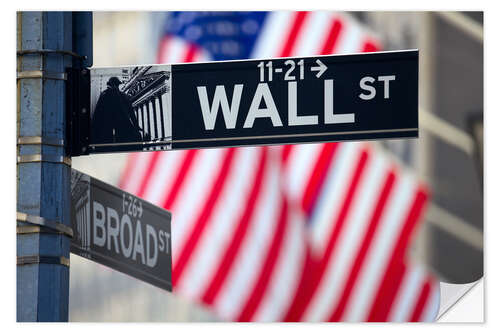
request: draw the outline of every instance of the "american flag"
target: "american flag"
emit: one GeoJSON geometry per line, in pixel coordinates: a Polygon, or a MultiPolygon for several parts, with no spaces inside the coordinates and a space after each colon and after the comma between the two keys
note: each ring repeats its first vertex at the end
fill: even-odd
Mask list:
{"type": "MultiPolygon", "coordinates": [[[[408,259],[409,248],[422,220],[428,198],[428,190],[412,173],[400,166],[379,148],[367,143],[336,143],[139,153],[130,154],[121,179],[121,188],[172,211],[173,292],[206,306],[222,319],[232,321],[434,321],[439,307],[439,282],[426,269],[408,259]]],[[[375,35],[348,15],[324,11],[312,12],[277,11],[273,12],[169,12],[157,62],[164,63],[363,52],[381,50],[381,44],[375,35]]]]}

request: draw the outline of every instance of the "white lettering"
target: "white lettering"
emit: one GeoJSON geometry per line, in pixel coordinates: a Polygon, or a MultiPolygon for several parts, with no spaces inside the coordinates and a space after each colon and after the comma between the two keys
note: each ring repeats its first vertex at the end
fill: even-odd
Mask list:
{"type": "Polygon", "coordinates": [[[95,245],[102,247],[105,245],[106,239],[106,233],[104,223],[105,225],[105,211],[103,205],[94,200],[93,205],[93,217],[94,221],[93,234],[93,241],[95,245]],[[97,235],[99,234],[98,229],[102,230],[101,231],[101,236],[97,235]]]}
{"type": "Polygon", "coordinates": [[[292,82],[288,82],[288,125],[292,126],[303,125],[318,125],[318,115],[302,116],[297,116],[297,81],[292,82]]]}
{"type": "Polygon", "coordinates": [[[156,232],[154,228],[148,224],[146,224],[146,237],[147,259],[147,264],[149,267],[153,267],[156,265],[158,254],[158,244],[156,232]],[[155,255],[151,256],[151,247],[153,248],[154,254],[155,255]],[[152,239],[154,244],[150,244],[150,239],[152,239]]]}
{"type": "Polygon", "coordinates": [[[209,105],[206,86],[201,86],[197,87],[204,124],[206,130],[212,130],[214,129],[218,111],[221,106],[223,115],[227,130],[228,129],[234,129],[236,126],[237,117],[239,109],[240,101],[243,88],[243,84],[236,84],[233,91],[233,96],[230,109],[224,86],[220,85],[216,86],[214,96],[211,107],[209,105]]]}
{"type": "Polygon", "coordinates": [[[378,77],[378,81],[383,81],[384,83],[384,99],[389,99],[389,85],[390,81],[392,81],[396,79],[396,76],[394,75],[391,75],[387,76],[380,76],[378,77]]]}
{"type": "Polygon", "coordinates": [[[360,82],[360,88],[362,89],[371,92],[368,94],[359,94],[359,98],[363,99],[364,100],[370,100],[374,98],[376,94],[376,91],[374,87],[367,84],[367,82],[373,83],[376,80],[372,77],[368,76],[367,77],[363,77],[360,82]]]}
{"type": "Polygon", "coordinates": [[[135,237],[134,242],[134,246],[133,250],[132,259],[135,260],[138,253],[141,255],[141,260],[142,264],[145,264],[145,256],[144,245],[141,227],[141,223],[138,219],[136,226],[135,237]]]}
{"type": "Polygon", "coordinates": [[[354,113],[340,114],[334,114],[334,80],[333,79],[329,80],[324,80],[324,111],[325,121],[324,119],[325,124],[353,123],[355,122],[355,117],[354,113]]]}
{"type": "Polygon", "coordinates": [[[280,118],[275,104],[267,83],[259,83],[254,96],[246,119],[243,128],[252,128],[255,118],[264,118],[266,117],[271,118],[272,123],[274,127],[283,126],[280,118]],[[266,108],[260,109],[259,107],[263,98],[266,105],[266,108]]]}
{"type": "Polygon", "coordinates": [[[121,248],[123,255],[127,258],[129,258],[132,252],[133,244],[133,232],[131,220],[127,214],[124,214],[121,220],[120,231],[120,242],[121,248]],[[125,240],[124,227],[127,226],[129,237],[129,243],[127,247],[125,244],[125,240]]]}
{"type": "Polygon", "coordinates": [[[165,231],[161,230],[159,232],[159,250],[162,251],[165,249],[165,245],[162,235],[163,237],[164,232],[165,231]]]}
{"type": "Polygon", "coordinates": [[[165,250],[166,254],[169,254],[170,244],[169,246],[170,242],[170,233],[165,232],[165,234],[164,232],[166,244],[166,248],[165,250]]]}
{"type": "Polygon", "coordinates": [[[107,210],[107,249],[111,251],[111,238],[113,238],[114,245],[116,253],[120,254],[119,253],[118,241],[119,229],[119,217],[117,213],[114,209],[108,207],[107,210]],[[112,225],[112,220],[115,220],[114,227],[112,225]]]}

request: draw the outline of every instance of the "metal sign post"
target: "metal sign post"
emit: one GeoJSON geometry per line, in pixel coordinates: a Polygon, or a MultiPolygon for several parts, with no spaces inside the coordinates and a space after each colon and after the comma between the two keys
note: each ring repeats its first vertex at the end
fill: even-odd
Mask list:
{"type": "Polygon", "coordinates": [[[18,58],[17,79],[18,99],[17,122],[17,142],[18,146],[17,171],[17,321],[68,321],[69,269],[69,258],[70,234],[59,231],[55,226],[63,227],[70,224],[69,196],[70,167],[71,159],[65,155],[64,144],[65,124],[65,111],[64,96],[66,75],[65,68],[72,66],[72,56],[60,51],[72,49],[71,12],[18,12],[18,58]]]}
{"type": "Polygon", "coordinates": [[[87,101],[91,110],[84,119],[75,118],[75,131],[87,134],[78,136],[72,155],[107,152],[160,150],[303,143],[335,141],[418,137],[418,50],[360,54],[250,60],[164,65],[142,65],[125,67],[93,68],[89,74],[77,76],[78,82],[90,82],[88,95],[81,97],[82,102],[87,101]]]}
{"type": "Polygon", "coordinates": [[[70,238],[74,235],[70,226],[70,160],[66,136],[68,120],[65,99],[67,77],[66,68],[91,65],[92,59],[81,54],[92,54],[91,40],[92,14],[88,12],[17,12],[17,200],[17,321],[68,321],[68,315],[70,238]]]}

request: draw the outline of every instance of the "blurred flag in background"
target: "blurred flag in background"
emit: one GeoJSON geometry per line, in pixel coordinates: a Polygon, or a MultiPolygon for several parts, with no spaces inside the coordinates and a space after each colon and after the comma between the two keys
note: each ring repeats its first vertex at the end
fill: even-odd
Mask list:
{"type": "MultiPolygon", "coordinates": [[[[427,189],[410,172],[401,168],[381,150],[367,143],[337,143],[139,153],[130,154],[120,187],[172,212],[173,292],[207,306],[223,320],[238,321],[434,321],[439,309],[439,283],[420,266],[408,260],[408,250],[422,220],[428,198],[427,189]]],[[[349,16],[331,12],[175,12],[168,15],[157,58],[160,63],[279,57],[376,51],[382,48],[377,38],[349,16]]]]}

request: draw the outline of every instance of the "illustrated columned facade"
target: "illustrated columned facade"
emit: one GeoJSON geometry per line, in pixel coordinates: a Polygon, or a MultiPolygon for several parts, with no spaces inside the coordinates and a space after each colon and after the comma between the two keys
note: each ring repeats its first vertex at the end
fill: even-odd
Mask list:
{"type": "Polygon", "coordinates": [[[140,69],[134,69],[131,79],[127,83],[122,89],[130,98],[134,112],[138,120],[139,126],[142,130],[143,137],[145,142],[153,142],[166,141],[171,139],[170,118],[168,110],[168,94],[169,90],[168,81],[170,77],[170,72],[163,71],[148,73],[151,66],[147,66],[140,69]]]}

